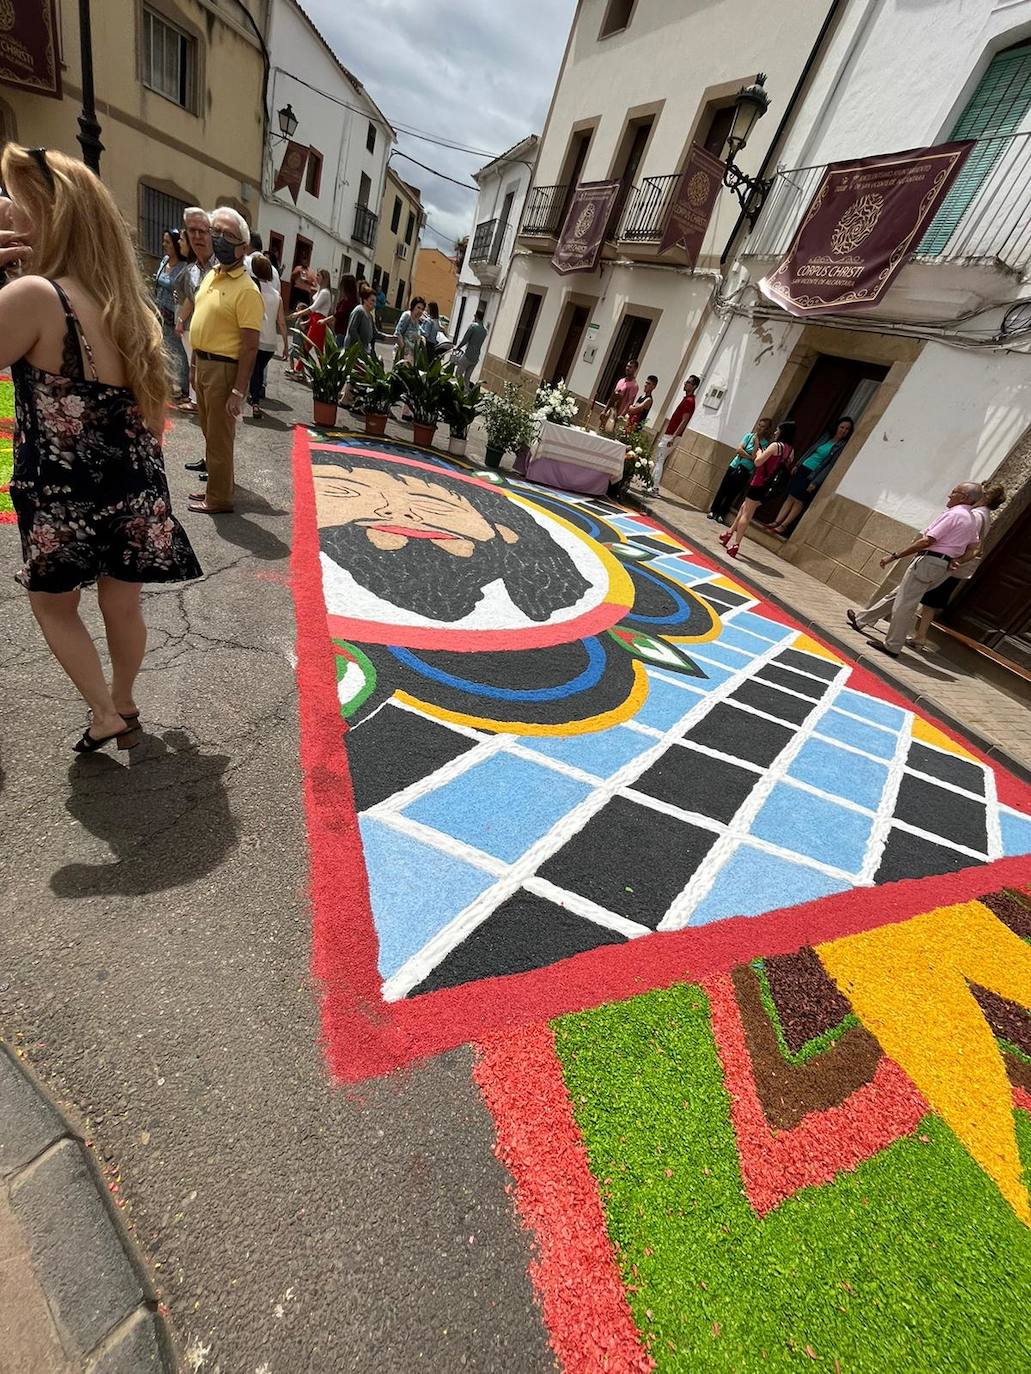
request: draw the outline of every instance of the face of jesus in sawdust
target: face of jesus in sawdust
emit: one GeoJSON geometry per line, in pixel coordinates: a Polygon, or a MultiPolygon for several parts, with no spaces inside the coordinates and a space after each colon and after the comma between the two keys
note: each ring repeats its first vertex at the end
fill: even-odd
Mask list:
{"type": "Polygon", "coordinates": [[[455,558],[471,558],[478,545],[498,538],[511,546],[517,543],[520,536],[506,524],[491,524],[463,494],[428,477],[392,473],[375,468],[357,466],[348,471],[333,465],[313,466],[319,527],[354,525],[363,529],[370,544],[381,551],[402,550],[413,540],[423,540],[455,558]]]}

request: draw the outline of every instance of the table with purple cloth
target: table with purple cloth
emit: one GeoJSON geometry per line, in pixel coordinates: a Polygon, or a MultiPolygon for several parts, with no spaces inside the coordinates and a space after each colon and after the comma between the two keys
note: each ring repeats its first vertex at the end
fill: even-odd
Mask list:
{"type": "Polygon", "coordinates": [[[517,456],[515,471],[528,480],[564,490],[604,496],[610,483],[622,478],[626,453],[625,444],[590,431],[543,421],[536,443],[521,457],[517,456]]]}

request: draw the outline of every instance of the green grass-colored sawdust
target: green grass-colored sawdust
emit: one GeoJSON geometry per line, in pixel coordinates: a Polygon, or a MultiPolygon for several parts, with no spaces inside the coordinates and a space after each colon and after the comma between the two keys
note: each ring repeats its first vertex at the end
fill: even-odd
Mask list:
{"type": "MultiPolygon", "coordinates": [[[[1007,1374],[1027,1364],[1027,1318],[1031,1308],[1031,1237],[943,1123],[928,1115],[919,1130],[830,1184],[803,1190],[761,1220],[743,1195],[734,1136],[704,995],[695,987],[679,987],[556,1021],[556,1040],[566,1080],[602,1197],[636,1323],[661,1371],[824,1369],[871,1374],[956,1371],[1007,1374]]],[[[1023,1112],[1016,1114],[1025,1160],[1031,1159],[1031,1128],[1023,1112]]]]}

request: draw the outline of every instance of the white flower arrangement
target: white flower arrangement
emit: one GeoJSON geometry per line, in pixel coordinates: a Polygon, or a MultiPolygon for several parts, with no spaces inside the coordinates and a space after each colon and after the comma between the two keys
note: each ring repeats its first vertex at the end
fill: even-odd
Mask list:
{"type": "Polygon", "coordinates": [[[553,386],[542,384],[538,389],[534,398],[533,409],[534,418],[540,421],[549,421],[561,425],[570,425],[578,410],[578,402],[562,379],[553,386]]]}

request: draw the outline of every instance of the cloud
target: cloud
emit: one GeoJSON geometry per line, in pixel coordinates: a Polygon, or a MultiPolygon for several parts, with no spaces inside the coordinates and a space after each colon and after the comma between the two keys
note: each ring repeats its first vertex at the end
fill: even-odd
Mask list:
{"type": "Polygon", "coordinates": [[[338,0],[302,0],[304,8],[342,61],[359,78],[389,120],[483,151],[487,156],[468,155],[399,133],[397,149],[473,188],[472,192],[446,182],[395,154],[391,164],[400,176],[420,189],[430,225],[423,242],[443,247],[472,228],[475,201],[471,172],[530,133],[541,133],[575,7],[575,0],[520,0],[519,5],[467,0],[364,0],[360,6],[342,6],[338,0]]]}

